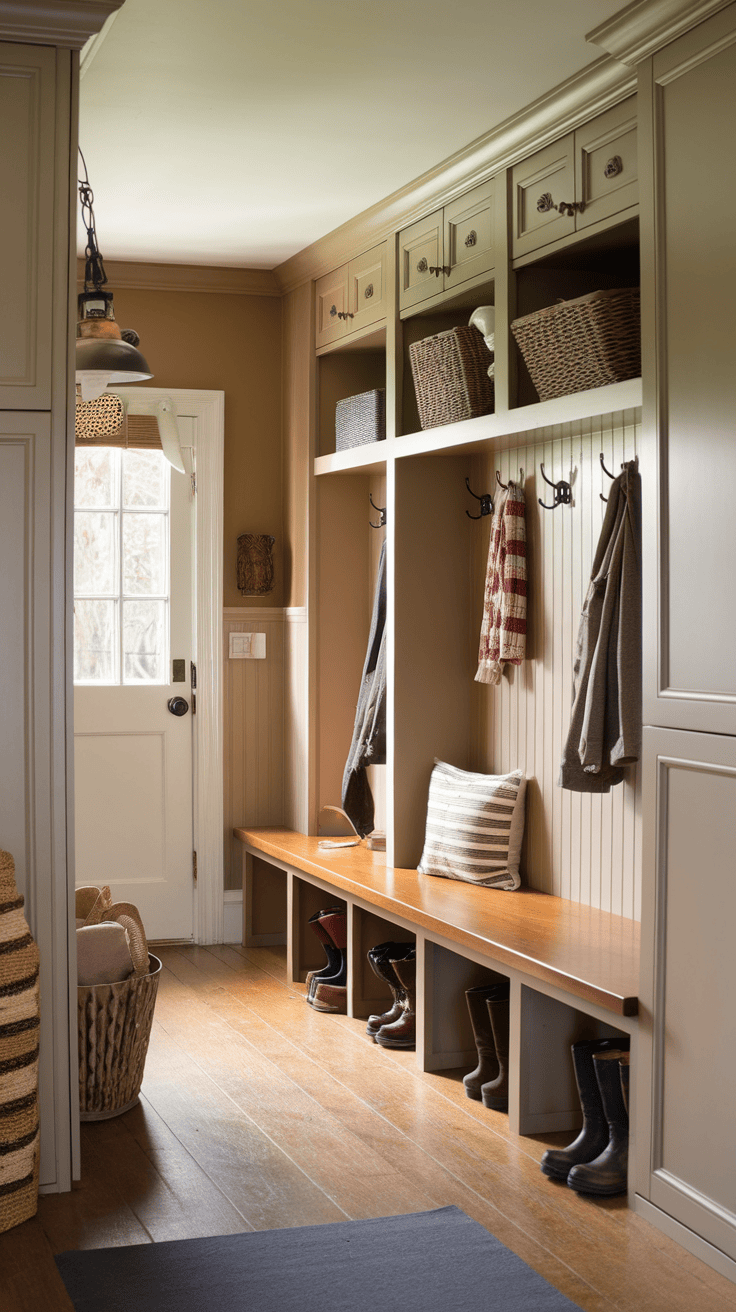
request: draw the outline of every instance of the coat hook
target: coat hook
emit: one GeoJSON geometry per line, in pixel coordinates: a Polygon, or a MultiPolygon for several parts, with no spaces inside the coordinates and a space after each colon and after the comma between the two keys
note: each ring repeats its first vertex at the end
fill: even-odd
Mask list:
{"type": "Polygon", "coordinates": [[[544,471],[544,465],[540,462],[540,471],[545,482],[554,489],[554,497],[552,505],[548,505],[539,498],[539,504],[546,509],[553,509],[562,504],[570,504],[572,500],[572,493],[570,484],[562,479],[556,483],[548,479],[544,471]]]}
{"type": "MultiPolygon", "coordinates": [[[[507,490],[509,485],[502,482],[499,474],[496,470],[496,479],[498,484],[502,489],[507,490]]],[[[521,467],[519,471],[519,476],[518,483],[519,485],[523,484],[524,480],[524,472],[521,467]]]]}
{"type": "Polygon", "coordinates": [[[479,496],[472,491],[469,484],[469,480],[466,476],[465,481],[468,492],[480,502],[480,515],[471,515],[467,509],[465,514],[473,520],[477,520],[484,516],[493,514],[493,501],[490,494],[486,494],[479,496]]]}
{"type": "Polygon", "coordinates": [[[378,507],[373,500],[372,495],[369,493],[370,504],[379,512],[379,522],[375,523],[369,521],[371,527],[376,529],[385,526],[387,522],[386,513],[386,507],[382,508],[378,507]]]}
{"type": "MultiPolygon", "coordinates": [[[[607,468],[604,462],[604,456],[601,452],[599,457],[600,463],[602,469],[608,477],[612,480],[617,476],[612,474],[607,468]]],[[[604,503],[608,503],[608,499],[599,492],[599,497],[604,503]]]]}

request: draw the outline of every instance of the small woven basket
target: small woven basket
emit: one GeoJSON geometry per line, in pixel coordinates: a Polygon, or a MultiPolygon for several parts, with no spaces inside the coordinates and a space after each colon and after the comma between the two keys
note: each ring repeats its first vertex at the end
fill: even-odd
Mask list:
{"type": "Polygon", "coordinates": [[[638,287],[600,291],[538,311],[514,321],[510,325],[540,399],[545,400],[641,376],[640,293],[638,287]]]}
{"type": "Polygon", "coordinates": [[[340,400],[336,406],[335,422],[336,430],[336,450],[339,451],[371,443],[385,439],[385,389],[376,389],[340,400]]]}
{"type": "Polygon", "coordinates": [[[80,1117],[82,1121],[102,1120],[122,1114],[137,1103],[142,1082],[161,967],[161,961],[150,953],[148,974],[133,974],[123,981],[109,984],[78,987],[78,1029],[80,1117]]]}
{"type": "Polygon", "coordinates": [[[418,409],[422,430],[491,413],[494,407],[494,383],[487,373],[493,358],[486,346],[482,335],[475,326],[459,326],[408,346],[418,409]]]}

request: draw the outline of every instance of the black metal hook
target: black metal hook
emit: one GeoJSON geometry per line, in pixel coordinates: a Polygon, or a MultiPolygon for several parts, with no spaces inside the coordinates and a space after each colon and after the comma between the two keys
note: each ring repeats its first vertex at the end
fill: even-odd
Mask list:
{"type": "Polygon", "coordinates": [[[572,500],[572,492],[570,484],[563,479],[555,483],[546,476],[543,463],[540,463],[540,471],[545,482],[554,489],[554,497],[552,505],[548,505],[539,498],[539,505],[546,509],[554,509],[559,505],[570,504],[572,500]]]}
{"type": "Polygon", "coordinates": [[[376,511],[378,511],[380,517],[378,523],[369,522],[370,526],[375,529],[385,526],[387,522],[386,513],[386,507],[382,508],[378,507],[373,500],[372,496],[369,492],[369,497],[370,503],[376,511]]]}
{"type": "MultiPolygon", "coordinates": [[[[509,484],[504,484],[500,478],[498,471],[496,471],[496,479],[499,486],[504,490],[508,490],[509,484]]],[[[524,480],[524,473],[523,469],[519,469],[519,475],[518,484],[523,484],[524,480]]]]}
{"type": "Polygon", "coordinates": [[[466,476],[465,480],[467,491],[476,499],[480,502],[480,515],[471,515],[467,509],[465,514],[473,520],[477,520],[484,516],[493,514],[493,501],[490,494],[486,494],[479,496],[472,491],[469,484],[469,480],[466,476]]]}
{"type": "MultiPolygon", "coordinates": [[[[610,472],[605,465],[603,453],[600,453],[599,459],[602,470],[612,480],[617,476],[610,472]]],[[[608,503],[608,499],[599,492],[599,497],[604,503],[608,503]]],[[[621,467],[623,470],[623,465],[621,467]]]]}

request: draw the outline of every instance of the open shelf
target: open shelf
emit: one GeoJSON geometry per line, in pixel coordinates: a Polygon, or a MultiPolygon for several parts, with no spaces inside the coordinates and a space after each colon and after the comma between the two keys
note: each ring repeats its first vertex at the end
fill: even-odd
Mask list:
{"type": "Polygon", "coordinates": [[[361,474],[385,472],[387,442],[383,440],[380,442],[372,443],[317,457],[314,462],[314,475],[354,473],[361,474]]]}

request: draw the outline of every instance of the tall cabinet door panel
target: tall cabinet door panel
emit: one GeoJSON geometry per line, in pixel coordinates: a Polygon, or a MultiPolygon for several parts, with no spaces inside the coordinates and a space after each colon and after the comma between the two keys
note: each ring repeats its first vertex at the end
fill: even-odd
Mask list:
{"type": "Polygon", "coordinates": [[[736,955],[732,943],[736,918],[736,738],[664,729],[645,729],[644,748],[645,864],[656,872],[646,891],[641,942],[655,945],[642,973],[639,1004],[645,1040],[640,1049],[644,1095],[640,1102],[650,1110],[641,1137],[643,1173],[637,1187],[657,1207],[736,1260],[736,1144],[733,1115],[736,1104],[736,1050],[733,1009],[736,992],[736,955]]]}
{"type": "Polygon", "coordinates": [[[495,179],[474,188],[444,208],[444,263],[451,270],[447,277],[446,286],[452,288],[493,269],[495,262],[495,179]]]}
{"type": "Polygon", "coordinates": [[[662,549],[657,559],[656,524],[650,515],[646,607],[659,621],[648,626],[644,722],[736,734],[736,589],[733,584],[736,537],[733,494],[736,487],[736,370],[734,366],[736,286],[734,227],[736,211],[736,172],[725,163],[724,147],[736,139],[736,19],[732,5],[655,56],[648,90],[653,140],[663,144],[654,154],[656,200],[641,247],[656,252],[651,317],[656,325],[657,359],[649,361],[648,378],[657,377],[658,392],[651,381],[644,399],[656,438],[660,495],[658,533],[662,549]]]}
{"type": "Polygon", "coordinates": [[[49,409],[51,402],[52,288],[54,157],[55,51],[44,47],[0,43],[0,289],[0,409],[49,409]]]}

